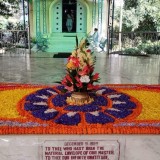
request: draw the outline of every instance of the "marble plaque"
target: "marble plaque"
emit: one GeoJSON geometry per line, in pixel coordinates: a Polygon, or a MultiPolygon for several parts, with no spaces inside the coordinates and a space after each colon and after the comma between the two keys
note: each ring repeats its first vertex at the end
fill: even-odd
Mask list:
{"type": "Polygon", "coordinates": [[[43,160],[120,160],[120,148],[121,146],[118,140],[47,140],[45,141],[44,141],[42,149],[43,155],[43,160]]]}

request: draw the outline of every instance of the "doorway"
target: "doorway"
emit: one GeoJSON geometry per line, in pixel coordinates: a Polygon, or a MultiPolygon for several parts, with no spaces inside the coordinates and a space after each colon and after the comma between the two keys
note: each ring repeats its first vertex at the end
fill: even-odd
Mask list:
{"type": "Polygon", "coordinates": [[[77,16],[77,0],[62,0],[62,32],[67,32],[67,33],[71,32],[74,33],[76,32],[77,16]]]}

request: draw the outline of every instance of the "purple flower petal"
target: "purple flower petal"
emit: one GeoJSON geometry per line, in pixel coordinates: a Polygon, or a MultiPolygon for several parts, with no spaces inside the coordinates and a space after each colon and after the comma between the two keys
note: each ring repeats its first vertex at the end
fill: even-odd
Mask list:
{"type": "Polygon", "coordinates": [[[102,87],[100,88],[96,91],[104,89],[104,92],[103,90],[102,95],[107,94],[118,92],[116,90],[106,87],[102,87]]]}
{"type": "Polygon", "coordinates": [[[68,114],[64,114],[59,117],[59,118],[55,120],[56,123],[66,125],[77,125],[79,122],[80,124],[81,118],[79,114],[80,113],[77,113],[73,116],[68,116],[68,114]]]}
{"type": "Polygon", "coordinates": [[[121,103],[123,104],[113,104],[112,108],[115,108],[120,110],[129,109],[135,109],[136,108],[136,104],[135,103],[130,101],[126,101],[126,103],[125,104],[121,103]]]}
{"type": "Polygon", "coordinates": [[[133,111],[131,110],[123,110],[119,111],[111,110],[107,110],[104,112],[106,112],[113,116],[117,118],[124,118],[133,113],[133,111]]]}
{"type": "Polygon", "coordinates": [[[60,91],[64,90],[66,88],[62,85],[60,85],[55,88],[58,89],[60,91]]]}
{"type": "Polygon", "coordinates": [[[107,100],[107,99],[102,96],[98,96],[96,95],[91,97],[95,98],[94,99],[94,101],[90,104],[94,105],[103,106],[107,106],[108,101],[107,100]]]}
{"type": "Polygon", "coordinates": [[[32,115],[37,118],[39,118],[43,120],[50,120],[56,117],[58,113],[58,111],[47,113],[45,113],[46,109],[40,109],[42,110],[37,110],[32,112],[32,115]]]}
{"type": "Polygon", "coordinates": [[[50,88],[47,88],[39,90],[36,92],[37,95],[41,95],[52,96],[52,93],[51,92],[55,93],[57,93],[54,89],[50,88]],[[52,91],[50,92],[48,91],[52,91]]]}
{"type": "Polygon", "coordinates": [[[70,106],[65,107],[65,110],[77,112],[79,111],[82,112],[91,112],[100,110],[101,108],[96,105],[87,104],[87,105],[78,106],[76,105],[72,105],[74,106],[68,105],[70,106]]]}
{"type": "Polygon", "coordinates": [[[125,101],[130,99],[130,97],[129,96],[122,93],[119,93],[117,94],[121,96],[113,98],[110,99],[114,101],[115,100],[123,101],[124,100],[125,101]]]}
{"type": "Polygon", "coordinates": [[[52,100],[53,105],[57,107],[62,107],[66,105],[67,103],[66,102],[66,98],[70,96],[70,94],[68,93],[64,94],[61,95],[61,94],[55,96],[52,100]]]}
{"type": "Polygon", "coordinates": [[[86,121],[91,124],[91,123],[95,123],[93,124],[97,123],[104,124],[112,122],[114,122],[114,119],[111,117],[107,115],[102,112],[101,113],[100,111],[98,116],[96,116],[90,113],[86,113],[86,121]]]}
{"type": "Polygon", "coordinates": [[[31,94],[26,97],[26,101],[35,102],[40,102],[41,101],[46,102],[47,100],[48,99],[44,99],[40,97],[36,97],[39,95],[35,94],[31,94]]]}
{"type": "Polygon", "coordinates": [[[32,111],[37,110],[46,109],[49,107],[46,105],[36,105],[32,103],[25,103],[24,105],[24,109],[27,111],[32,111]]]}

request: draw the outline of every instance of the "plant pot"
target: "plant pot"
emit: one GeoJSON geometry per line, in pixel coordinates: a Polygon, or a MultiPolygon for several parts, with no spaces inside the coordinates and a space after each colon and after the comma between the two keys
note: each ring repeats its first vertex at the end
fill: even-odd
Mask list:
{"type": "Polygon", "coordinates": [[[88,92],[74,92],[70,95],[72,96],[67,98],[67,103],[71,105],[79,105],[88,104],[92,102],[93,102],[93,98],[90,98],[89,94],[88,93],[88,92]]]}

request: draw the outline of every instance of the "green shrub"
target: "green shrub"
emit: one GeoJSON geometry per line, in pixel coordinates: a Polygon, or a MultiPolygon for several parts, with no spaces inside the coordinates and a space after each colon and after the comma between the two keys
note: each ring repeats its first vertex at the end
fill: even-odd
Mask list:
{"type": "Polygon", "coordinates": [[[144,43],[138,46],[139,49],[142,50],[148,54],[160,54],[160,41],[153,42],[149,41],[146,43],[144,43]]]}
{"type": "Polygon", "coordinates": [[[136,48],[128,48],[123,51],[125,53],[123,54],[135,55],[140,54],[140,50],[139,49],[135,47],[136,48]]]}
{"type": "Polygon", "coordinates": [[[128,48],[124,49],[123,53],[124,52],[126,54],[136,55],[137,54],[146,54],[144,53],[149,54],[160,54],[160,41],[153,42],[149,41],[145,42],[147,43],[143,43],[139,45],[136,47],[128,48]]]}

